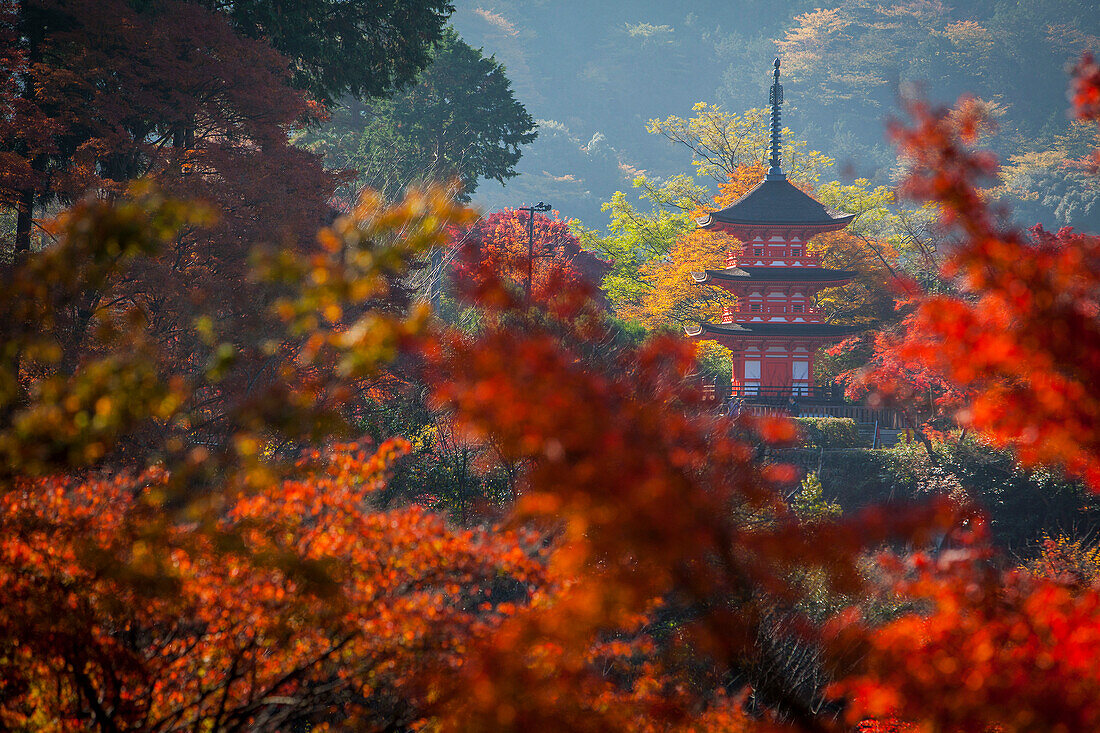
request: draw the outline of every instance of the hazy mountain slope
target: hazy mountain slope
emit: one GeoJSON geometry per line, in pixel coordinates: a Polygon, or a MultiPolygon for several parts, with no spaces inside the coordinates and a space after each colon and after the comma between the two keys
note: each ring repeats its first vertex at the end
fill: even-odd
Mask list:
{"type": "MultiPolygon", "coordinates": [[[[896,91],[904,84],[923,81],[934,98],[949,100],[966,90],[999,104],[1001,134],[992,142],[1004,156],[1055,145],[1055,136],[1066,133],[1065,64],[1087,46],[1100,47],[1100,17],[1090,0],[970,0],[953,6],[933,0],[909,0],[885,5],[875,0],[842,0],[815,14],[816,2],[748,0],[623,1],[535,0],[458,0],[453,22],[465,40],[502,60],[519,98],[541,125],[540,138],[526,149],[517,176],[503,187],[488,181],[477,191],[477,202],[490,209],[541,200],[593,227],[606,222],[598,207],[616,190],[625,190],[638,169],[659,176],[688,171],[688,156],[644,130],[647,119],[672,114],[689,115],[692,103],[706,100],[739,110],[766,104],[770,62],[785,39],[804,39],[800,48],[785,48],[785,122],[799,136],[838,160],[837,176],[863,175],[888,183],[895,155],[884,139],[885,119],[896,112],[896,91]]],[[[1063,223],[1050,207],[1033,213],[1052,224],[1063,223]]]]}

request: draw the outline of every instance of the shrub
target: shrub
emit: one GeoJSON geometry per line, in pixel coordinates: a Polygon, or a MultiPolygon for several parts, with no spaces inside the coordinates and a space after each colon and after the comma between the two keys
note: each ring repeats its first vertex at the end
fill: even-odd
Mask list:
{"type": "Polygon", "coordinates": [[[795,419],[802,431],[804,445],[824,450],[839,450],[856,448],[869,447],[866,442],[859,434],[854,420],[850,418],[818,417],[801,417],[795,419]]]}

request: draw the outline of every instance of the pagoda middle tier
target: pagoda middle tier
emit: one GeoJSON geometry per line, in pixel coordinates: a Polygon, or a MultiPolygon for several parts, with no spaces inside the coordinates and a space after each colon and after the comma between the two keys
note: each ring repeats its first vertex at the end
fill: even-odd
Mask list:
{"type": "Polygon", "coordinates": [[[741,242],[732,242],[726,258],[726,268],[693,273],[695,282],[715,284],[737,297],[737,307],[725,309],[721,324],[823,324],[823,314],[812,304],[819,289],[845,285],[856,273],[822,267],[819,256],[808,251],[808,240],[814,235],[843,228],[851,221],[853,215],[837,215],[794,186],[781,174],[767,177],[731,206],[696,220],[700,228],[723,233],[741,242]]]}

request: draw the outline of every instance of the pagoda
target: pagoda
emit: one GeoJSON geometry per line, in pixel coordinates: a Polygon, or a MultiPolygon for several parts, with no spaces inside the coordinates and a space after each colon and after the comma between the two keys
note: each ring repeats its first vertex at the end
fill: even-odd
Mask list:
{"type": "Polygon", "coordinates": [[[695,281],[720,286],[738,298],[736,307],[725,309],[721,323],[703,322],[686,330],[690,337],[717,341],[732,351],[732,394],[736,396],[771,395],[812,395],[814,354],[821,346],[835,342],[860,329],[826,323],[820,310],[814,307],[814,297],[820,289],[845,285],[856,273],[822,267],[819,256],[808,253],[807,244],[814,235],[845,228],[855,215],[838,215],[790,183],[781,169],[781,139],[780,106],[783,100],[778,57],[774,63],[774,81],[770,91],[771,121],[770,168],[765,178],[732,205],[696,220],[699,228],[725,234],[736,240],[727,252],[725,269],[692,273],[695,281]]]}

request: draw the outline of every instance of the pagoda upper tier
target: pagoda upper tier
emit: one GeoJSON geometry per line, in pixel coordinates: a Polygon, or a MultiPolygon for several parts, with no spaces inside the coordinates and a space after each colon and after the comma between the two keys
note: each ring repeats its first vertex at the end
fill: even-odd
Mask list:
{"type": "Polygon", "coordinates": [[[697,219],[698,228],[726,233],[746,242],[756,239],[766,240],[773,236],[804,241],[819,233],[843,229],[854,219],[855,214],[839,215],[830,211],[822,204],[790,183],[782,173],[769,173],[767,177],[729,207],[697,219]]]}

